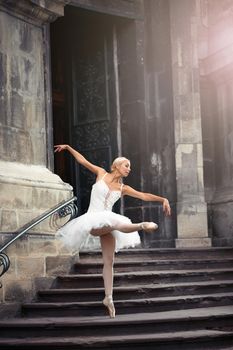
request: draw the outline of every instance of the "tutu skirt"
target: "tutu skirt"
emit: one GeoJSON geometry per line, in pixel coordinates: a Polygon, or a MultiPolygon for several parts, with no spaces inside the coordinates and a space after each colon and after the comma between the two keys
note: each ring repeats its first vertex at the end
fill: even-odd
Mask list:
{"type": "MultiPolygon", "coordinates": [[[[115,213],[111,211],[98,211],[94,212],[88,212],[70,221],[57,231],[56,235],[68,249],[74,252],[80,250],[83,246],[87,240],[90,233],[92,229],[96,229],[101,228],[107,226],[114,226],[120,223],[131,223],[131,221],[128,217],[115,213]]],[[[140,237],[137,231],[129,233],[124,233],[114,229],[111,233],[115,238],[115,250],[116,252],[123,248],[127,248],[134,247],[141,244],[140,237]]]]}

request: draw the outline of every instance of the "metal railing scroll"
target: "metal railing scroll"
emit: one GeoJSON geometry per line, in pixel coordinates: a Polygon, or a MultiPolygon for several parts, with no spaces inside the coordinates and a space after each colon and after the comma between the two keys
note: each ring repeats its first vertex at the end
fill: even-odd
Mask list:
{"type": "MultiPolygon", "coordinates": [[[[78,208],[75,203],[77,199],[76,197],[72,197],[72,198],[66,201],[61,202],[56,206],[49,210],[32,220],[15,232],[13,232],[14,236],[1,247],[0,248],[0,277],[5,273],[6,273],[10,266],[10,260],[8,256],[4,251],[13,243],[24,235],[30,230],[37,225],[48,218],[50,218],[52,222],[54,227],[58,228],[57,224],[57,220],[65,217],[70,215],[69,219],[67,222],[76,217],[78,213],[78,208]]],[[[1,282],[0,285],[1,288],[1,282]]]]}

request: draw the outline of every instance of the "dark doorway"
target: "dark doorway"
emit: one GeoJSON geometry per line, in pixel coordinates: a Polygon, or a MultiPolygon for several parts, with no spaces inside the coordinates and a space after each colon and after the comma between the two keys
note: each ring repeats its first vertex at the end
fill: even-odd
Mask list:
{"type": "MultiPolygon", "coordinates": [[[[118,155],[121,141],[120,122],[118,110],[118,76],[117,47],[115,29],[115,17],[67,6],[65,10],[65,16],[59,19],[51,25],[51,58],[53,102],[54,144],[68,143],[78,150],[92,162],[108,170],[113,159],[118,155]]],[[[55,159],[55,171],[64,181],[69,183],[73,186],[79,202],[80,214],[86,211],[88,206],[91,187],[95,180],[92,174],[84,168],[75,163],[73,159],[67,154],[59,154],[55,159]]]]}

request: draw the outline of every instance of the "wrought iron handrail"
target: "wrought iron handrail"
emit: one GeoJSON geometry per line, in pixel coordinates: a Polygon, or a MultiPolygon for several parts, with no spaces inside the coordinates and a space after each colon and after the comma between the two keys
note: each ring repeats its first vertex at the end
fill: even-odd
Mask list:
{"type": "MultiPolygon", "coordinates": [[[[65,217],[70,214],[70,217],[68,221],[76,217],[78,212],[78,208],[76,204],[74,203],[77,199],[75,196],[70,199],[65,201],[63,201],[51,209],[43,213],[26,224],[18,230],[14,232],[16,235],[3,245],[0,249],[0,266],[1,270],[0,273],[0,277],[9,269],[10,265],[10,260],[7,254],[3,252],[3,251],[16,241],[18,239],[27,233],[32,228],[51,216],[56,213],[58,214],[59,218],[61,218],[65,217]]],[[[1,288],[1,283],[0,286],[1,288]]]]}

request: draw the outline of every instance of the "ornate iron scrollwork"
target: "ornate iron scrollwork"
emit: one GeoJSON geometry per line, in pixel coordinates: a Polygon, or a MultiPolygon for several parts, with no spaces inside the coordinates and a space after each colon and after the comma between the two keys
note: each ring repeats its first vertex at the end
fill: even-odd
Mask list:
{"type": "Polygon", "coordinates": [[[74,203],[69,203],[68,205],[60,209],[57,214],[58,214],[59,218],[63,218],[69,215],[70,215],[69,221],[77,216],[78,212],[78,208],[76,204],[74,203]]]}
{"type": "MultiPolygon", "coordinates": [[[[42,214],[38,217],[29,222],[24,226],[18,230],[17,234],[0,248],[0,277],[9,269],[10,265],[10,260],[7,254],[3,252],[5,250],[13,243],[18,239],[27,233],[32,228],[48,218],[52,221],[53,228],[59,228],[57,224],[57,219],[66,217],[66,216],[70,215],[68,222],[69,221],[77,216],[78,212],[78,206],[74,203],[78,198],[74,197],[64,202],[61,203],[50,210],[42,214]]],[[[0,283],[0,289],[2,286],[1,281],[0,283]]]]}
{"type": "MultiPolygon", "coordinates": [[[[10,265],[10,260],[7,254],[6,254],[2,252],[1,254],[0,252],[0,269],[1,269],[0,273],[0,277],[9,269],[10,265]]],[[[2,286],[1,281],[0,283],[0,289],[2,286]]]]}
{"type": "Polygon", "coordinates": [[[60,227],[64,225],[64,221],[62,225],[61,224],[59,221],[59,220],[64,218],[69,215],[70,215],[69,219],[67,222],[71,220],[76,217],[78,213],[78,209],[77,205],[73,202],[69,203],[58,210],[51,216],[50,223],[50,227],[55,229],[59,229],[60,227]]]}

